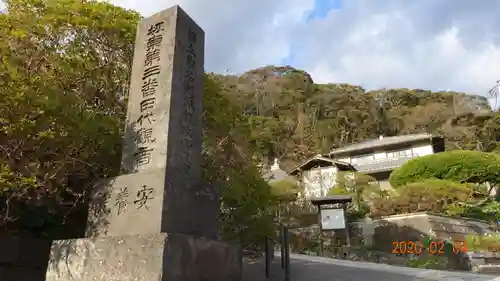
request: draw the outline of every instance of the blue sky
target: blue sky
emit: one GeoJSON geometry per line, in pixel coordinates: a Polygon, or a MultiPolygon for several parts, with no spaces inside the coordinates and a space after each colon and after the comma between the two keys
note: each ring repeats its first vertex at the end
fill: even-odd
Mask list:
{"type": "Polygon", "coordinates": [[[308,22],[325,18],[331,10],[341,9],[342,5],[342,0],[315,0],[314,3],[314,9],[310,14],[307,19],[308,22]]]}
{"type": "Polygon", "coordinates": [[[316,83],[348,83],[362,86],[366,89],[393,88],[417,88],[438,91],[455,90],[484,96],[500,77],[500,18],[500,1],[496,0],[297,0],[229,0],[109,0],[115,4],[127,8],[134,9],[147,16],[176,4],[181,6],[205,31],[206,37],[205,69],[212,72],[237,74],[263,66],[287,64],[308,72],[316,83]]]}
{"type": "MultiPolygon", "coordinates": [[[[331,10],[337,10],[341,9],[343,0],[314,0],[314,6],[313,10],[309,12],[306,19],[306,23],[311,23],[315,21],[320,20],[324,18],[328,15],[331,10]]],[[[302,47],[300,42],[292,42],[290,46],[290,52],[287,57],[283,58],[280,63],[284,65],[295,65],[295,57],[296,57],[295,53],[300,52],[302,47]]]]}
{"type": "Polygon", "coordinates": [[[461,91],[485,96],[500,77],[500,16],[500,1],[496,0],[293,0],[210,0],[108,0],[114,4],[140,12],[144,17],[176,4],[181,6],[205,31],[206,37],[205,66],[206,71],[237,74],[263,66],[288,64],[309,73],[316,83],[348,83],[362,86],[366,89],[393,88],[417,88],[437,91],[444,90],[461,91]]]}

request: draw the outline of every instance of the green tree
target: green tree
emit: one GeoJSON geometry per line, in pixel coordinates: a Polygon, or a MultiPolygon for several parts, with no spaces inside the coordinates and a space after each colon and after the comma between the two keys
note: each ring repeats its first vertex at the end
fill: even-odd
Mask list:
{"type": "Polygon", "coordinates": [[[352,194],[354,201],[354,207],[359,210],[362,209],[362,201],[368,201],[369,197],[378,191],[379,187],[374,178],[368,175],[358,172],[347,172],[341,171],[337,173],[337,178],[336,185],[329,190],[328,195],[347,194],[352,194]]]}
{"type": "Polygon", "coordinates": [[[341,171],[337,173],[337,178],[336,185],[329,190],[328,195],[350,194],[353,199],[353,204],[349,204],[347,211],[348,219],[357,219],[365,217],[370,210],[369,205],[374,195],[377,194],[380,189],[374,178],[368,175],[358,172],[345,172],[341,171]]]}
{"type": "MultiPolygon", "coordinates": [[[[3,232],[23,232],[37,236],[49,236],[53,238],[72,237],[83,234],[88,196],[94,182],[99,179],[116,176],[118,172],[125,113],[123,98],[127,99],[127,88],[132,60],[136,26],[140,18],[139,14],[99,1],[53,0],[7,0],[5,13],[0,14],[0,146],[0,225],[3,232]]],[[[263,181],[255,163],[255,148],[250,142],[249,121],[240,108],[220,93],[219,85],[207,76],[205,80],[204,109],[204,152],[203,175],[205,180],[219,190],[222,198],[221,215],[223,222],[223,233],[226,237],[238,239],[247,246],[261,243],[263,236],[271,234],[273,201],[268,183],[263,181]]]]}
{"type": "Polygon", "coordinates": [[[291,180],[287,179],[284,180],[276,181],[270,183],[271,189],[271,193],[276,199],[277,200],[283,202],[292,202],[296,200],[300,191],[299,187],[297,183],[291,180]]]}
{"type": "Polygon", "coordinates": [[[227,239],[236,239],[242,242],[246,247],[255,248],[261,244],[265,236],[273,235],[274,210],[276,205],[270,186],[262,177],[255,155],[256,145],[249,142],[251,131],[247,116],[243,115],[240,107],[221,94],[220,84],[215,81],[208,75],[205,80],[204,107],[204,140],[205,150],[204,179],[220,190],[222,199],[221,216],[223,224],[223,233],[227,239]],[[224,107],[224,111],[219,110],[224,107]]]}
{"type": "Polygon", "coordinates": [[[12,231],[26,230],[35,235],[53,234],[53,230],[67,224],[68,236],[82,231],[78,213],[88,193],[91,182],[98,178],[117,175],[120,160],[121,134],[123,129],[124,109],[116,96],[126,94],[126,87],[133,50],[133,42],[139,14],[105,3],[93,1],[75,1],[7,0],[5,13],[0,14],[0,104],[0,147],[2,151],[0,159],[1,225],[12,231]]]}
{"type": "Polygon", "coordinates": [[[489,183],[494,186],[500,183],[500,175],[498,172],[500,169],[500,157],[496,154],[477,151],[471,151],[457,150],[418,157],[407,162],[403,166],[392,172],[389,180],[392,186],[397,188],[409,183],[429,179],[439,179],[448,180],[461,183],[489,183]]]}

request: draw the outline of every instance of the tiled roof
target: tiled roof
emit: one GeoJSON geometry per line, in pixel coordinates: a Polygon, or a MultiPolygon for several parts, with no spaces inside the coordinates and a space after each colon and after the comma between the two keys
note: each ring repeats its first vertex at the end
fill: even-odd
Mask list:
{"type": "Polygon", "coordinates": [[[323,163],[336,166],[337,168],[341,168],[345,170],[354,170],[353,166],[349,163],[341,161],[331,159],[320,155],[316,155],[316,156],[310,158],[301,164],[292,169],[290,173],[288,174],[292,175],[302,170],[307,170],[319,164],[323,163]]]}
{"type": "Polygon", "coordinates": [[[347,203],[352,202],[352,195],[333,195],[329,196],[311,198],[310,200],[313,205],[333,204],[340,203],[347,203]]]}
{"type": "Polygon", "coordinates": [[[421,140],[437,138],[437,137],[430,134],[413,134],[411,135],[403,135],[399,136],[385,137],[378,139],[370,140],[362,142],[349,145],[336,149],[331,150],[327,155],[329,156],[338,154],[351,152],[365,149],[381,147],[391,145],[397,144],[417,141],[421,140]]]}

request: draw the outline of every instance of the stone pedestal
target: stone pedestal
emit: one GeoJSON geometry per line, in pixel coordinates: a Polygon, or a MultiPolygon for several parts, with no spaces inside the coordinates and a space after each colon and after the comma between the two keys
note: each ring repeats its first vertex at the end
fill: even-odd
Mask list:
{"type": "Polygon", "coordinates": [[[219,241],[177,234],[164,234],[105,237],[54,241],[51,250],[51,255],[45,281],[167,281],[236,281],[241,280],[242,264],[242,254],[239,246],[219,241]]]}

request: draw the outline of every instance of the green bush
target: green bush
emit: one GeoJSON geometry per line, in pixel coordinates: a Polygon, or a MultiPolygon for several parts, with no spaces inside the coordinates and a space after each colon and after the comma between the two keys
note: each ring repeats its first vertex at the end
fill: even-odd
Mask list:
{"type": "Polygon", "coordinates": [[[470,235],[466,236],[466,246],[468,251],[492,251],[496,252],[500,251],[500,234],[496,233],[498,234],[486,235],[470,235]]]}
{"type": "Polygon", "coordinates": [[[387,197],[377,199],[373,201],[371,215],[376,217],[415,212],[429,212],[440,213],[444,212],[449,205],[457,201],[465,201],[471,197],[473,189],[470,185],[457,183],[445,180],[430,179],[420,182],[410,183],[398,189],[397,194],[387,197]]]}
{"type": "Polygon", "coordinates": [[[299,186],[297,183],[289,179],[284,179],[286,180],[275,181],[270,183],[271,189],[271,193],[277,200],[281,201],[286,202],[290,201],[291,202],[296,200],[299,192],[300,191],[299,186]]]}
{"type": "Polygon", "coordinates": [[[420,181],[426,179],[443,179],[462,183],[466,182],[475,183],[480,183],[489,182],[493,184],[500,184],[500,158],[497,154],[475,151],[458,150],[454,151],[444,152],[426,156],[418,157],[407,162],[402,166],[394,171],[389,178],[391,184],[395,189],[409,183],[420,181]]]}
{"type": "Polygon", "coordinates": [[[495,223],[500,219],[500,202],[490,200],[488,201],[484,201],[479,203],[473,204],[465,202],[455,202],[447,206],[445,210],[445,213],[450,216],[457,216],[489,221],[495,223]]]}
{"type": "Polygon", "coordinates": [[[408,261],[408,267],[424,269],[430,269],[441,270],[446,269],[446,266],[443,261],[438,258],[439,257],[429,256],[425,256],[421,257],[417,257],[416,259],[408,261]]]}

